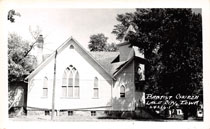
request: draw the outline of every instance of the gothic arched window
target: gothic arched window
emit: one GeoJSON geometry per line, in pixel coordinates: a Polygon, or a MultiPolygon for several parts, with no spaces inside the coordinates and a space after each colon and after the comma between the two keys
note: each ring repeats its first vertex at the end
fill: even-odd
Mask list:
{"type": "Polygon", "coordinates": [[[79,82],[79,74],[77,70],[75,73],[75,78],[74,91],[74,96],[75,98],[79,98],[79,93],[80,89],[79,82]]]}
{"type": "Polygon", "coordinates": [[[69,72],[68,83],[68,97],[73,97],[73,75],[72,71],[69,72]]]}
{"type": "Polygon", "coordinates": [[[67,95],[67,84],[68,80],[66,79],[68,79],[69,69],[68,68],[66,69],[65,70],[63,74],[62,81],[62,97],[66,97],[67,95]]]}
{"type": "Polygon", "coordinates": [[[80,94],[79,78],[79,73],[75,67],[72,66],[74,65],[70,65],[69,68],[68,66],[64,72],[62,80],[62,97],[77,98],[79,98],[80,94]]]}

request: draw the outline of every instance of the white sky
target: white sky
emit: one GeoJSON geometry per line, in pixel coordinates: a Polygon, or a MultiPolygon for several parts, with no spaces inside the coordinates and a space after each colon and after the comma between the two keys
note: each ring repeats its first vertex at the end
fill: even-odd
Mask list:
{"type": "Polygon", "coordinates": [[[54,8],[23,8],[19,9],[14,9],[21,14],[21,17],[15,17],[15,23],[8,22],[8,26],[9,32],[15,32],[21,36],[25,39],[32,41],[31,36],[29,32],[29,26],[35,29],[38,25],[42,31],[43,37],[47,36],[45,40],[44,53],[50,53],[54,50],[64,42],[71,36],[72,36],[81,44],[87,49],[88,44],[90,35],[99,33],[103,33],[109,38],[108,41],[109,43],[113,42],[118,43],[114,34],[110,34],[116,24],[118,24],[116,18],[117,14],[121,14],[127,12],[132,12],[136,9],[80,9],[54,8]]]}
{"type": "Polygon", "coordinates": [[[114,27],[118,23],[116,19],[117,14],[123,14],[121,13],[132,12],[136,9],[126,8],[122,9],[118,8],[113,9],[109,8],[103,9],[92,8],[87,9],[69,8],[13,8],[22,15],[19,17],[15,16],[15,23],[10,23],[8,20],[8,28],[9,32],[15,32],[22,37],[27,40],[33,42],[32,36],[30,35],[29,28],[30,25],[34,31],[38,25],[41,30],[44,37],[47,36],[45,39],[44,49],[44,53],[51,53],[71,36],[72,36],[81,44],[88,50],[87,46],[89,41],[92,34],[103,33],[109,38],[107,43],[111,43],[113,42],[118,43],[115,35],[111,33],[114,27]]]}

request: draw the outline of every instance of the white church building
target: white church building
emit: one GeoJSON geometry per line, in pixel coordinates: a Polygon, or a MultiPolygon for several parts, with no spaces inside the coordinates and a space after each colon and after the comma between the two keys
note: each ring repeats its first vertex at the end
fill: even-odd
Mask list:
{"type": "MultiPolygon", "coordinates": [[[[53,53],[40,63],[34,71],[26,78],[28,81],[27,104],[27,115],[38,114],[49,115],[51,112],[53,107],[57,115],[73,115],[82,114],[95,116],[109,112],[128,112],[138,110],[138,108],[144,106],[145,102],[145,95],[144,90],[145,76],[144,72],[145,68],[145,61],[144,56],[140,51],[138,47],[132,46],[126,40],[117,45],[120,51],[116,52],[90,52],[84,49],[81,44],[72,37],[70,37],[53,53]]],[[[43,57],[40,53],[43,50],[38,50],[40,55],[38,60],[42,60],[43,57]]],[[[42,49],[42,47],[37,47],[36,49],[42,49]]]]}

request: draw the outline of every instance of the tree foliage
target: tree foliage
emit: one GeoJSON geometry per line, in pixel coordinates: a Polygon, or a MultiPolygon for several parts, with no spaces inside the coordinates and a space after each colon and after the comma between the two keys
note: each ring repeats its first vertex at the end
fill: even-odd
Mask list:
{"type": "Polygon", "coordinates": [[[106,44],[105,51],[114,52],[118,50],[118,49],[115,43],[110,43],[112,44],[106,44]]]}
{"type": "Polygon", "coordinates": [[[88,47],[90,51],[116,51],[117,49],[116,44],[113,43],[109,44],[107,43],[108,37],[107,38],[104,34],[100,33],[99,34],[95,34],[90,36],[90,39],[88,47]]]}
{"type": "Polygon", "coordinates": [[[31,51],[32,47],[29,43],[29,42],[23,40],[21,37],[14,33],[12,33],[8,35],[8,77],[9,83],[16,81],[23,81],[28,74],[33,71],[36,65],[36,58],[28,53],[31,51]]]}
{"type": "Polygon", "coordinates": [[[202,27],[201,14],[197,14],[193,13],[191,9],[136,9],[136,12],[117,15],[118,24],[114,26],[113,33],[117,35],[117,39],[121,40],[129,25],[133,25],[137,33],[129,33],[127,37],[126,37],[132,45],[137,46],[144,51],[145,56],[148,61],[146,69],[147,88],[147,92],[168,94],[175,94],[179,93],[186,94],[202,94],[202,27]]]}
{"type": "Polygon", "coordinates": [[[8,20],[12,23],[16,22],[15,21],[14,15],[15,16],[19,16],[20,17],[21,16],[20,13],[19,13],[12,9],[13,10],[9,10],[7,17],[8,20]]]}

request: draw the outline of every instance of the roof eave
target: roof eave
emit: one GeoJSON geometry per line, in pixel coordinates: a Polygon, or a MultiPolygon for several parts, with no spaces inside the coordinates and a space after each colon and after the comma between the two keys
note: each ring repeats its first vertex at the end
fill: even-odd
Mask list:
{"type": "MultiPolygon", "coordinates": [[[[104,71],[107,76],[109,76],[110,79],[114,79],[114,77],[107,72],[92,56],[92,55],[83,48],[79,43],[79,42],[72,37],[71,37],[65,41],[62,45],[58,47],[55,51],[57,50],[59,54],[61,51],[62,50],[66,48],[64,47],[66,47],[68,43],[70,43],[71,40],[75,42],[90,58],[104,71]]],[[[30,74],[25,78],[25,80],[29,79],[36,75],[40,70],[41,69],[50,61],[52,60],[55,55],[55,52],[54,52],[44,61],[30,74]]]]}
{"type": "Polygon", "coordinates": [[[116,72],[113,76],[115,78],[126,66],[127,68],[127,65],[131,63],[133,61],[134,57],[133,57],[129,59],[123,67],[116,72]]]}

